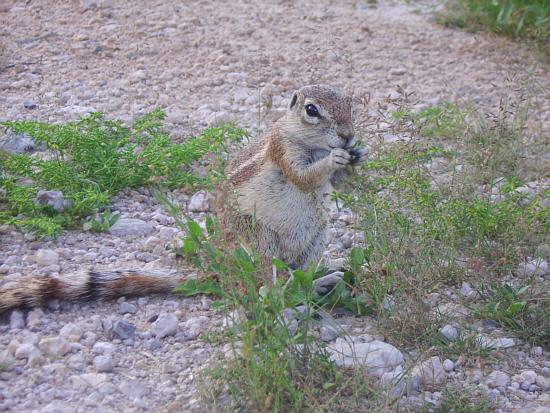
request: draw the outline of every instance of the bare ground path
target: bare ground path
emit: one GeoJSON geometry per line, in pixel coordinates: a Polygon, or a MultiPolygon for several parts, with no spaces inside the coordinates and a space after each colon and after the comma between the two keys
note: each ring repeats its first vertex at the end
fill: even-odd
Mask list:
{"type": "MultiPolygon", "coordinates": [[[[436,25],[424,3],[381,2],[373,8],[363,1],[189,1],[185,2],[92,0],[70,1],[28,1],[0,3],[0,119],[36,119],[55,122],[73,119],[92,110],[104,111],[110,116],[129,120],[159,106],[168,112],[167,122],[175,140],[211,124],[229,120],[252,130],[258,126],[258,98],[271,103],[272,109],[261,123],[267,126],[282,109],[291,90],[304,84],[318,82],[335,84],[360,97],[371,96],[371,104],[383,103],[384,97],[410,93],[419,106],[448,101],[472,102],[492,111],[502,98],[528,93],[534,101],[533,116],[547,126],[550,122],[550,68],[523,45],[490,35],[462,33],[436,25]]],[[[196,372],[210,355],[214,346],[201,339],[200,333],[223,326],[222,316],[209,309],[209,299],[154,298],[82,305],[51,303],[50,309],[32,311],[25,318],[19,312],[0,327],[0,354],[14,358],[17,368],[0,373],[0,411],[28,412],[190,411],[196,403],[196,372]],[[153,337],[150,321],[163,312],[177,315],[177,334],[163,338],[153,337]],[[62,337],[61,344],[50,343],[54,357],[24,354],[43,339],[62,337]]],[[[95,267],[124,268],[140,267],[167,268],[176,264],[166,244],[179,234],[172,221],[147,191],[127,191],[113,203],[126,216],[151,223],[148,234],[122,237],[106,234],[96,235],[71,231],[52,241],[35,240],[4,227],[0,232],[0,282],[95,267]],[[51,261],[37,260],[37,250],[49,250],[51,261]]],[[[512,401],[504,411],[527,411],[529,400],[512,401]]],[[[182,203],[188,199],[180,193],[182,203]]]]}

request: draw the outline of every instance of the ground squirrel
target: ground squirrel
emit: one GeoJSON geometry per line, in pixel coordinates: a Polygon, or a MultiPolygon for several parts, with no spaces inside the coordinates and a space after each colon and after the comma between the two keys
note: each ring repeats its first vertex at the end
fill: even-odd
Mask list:
{"type": "MultiPolygon", "coordinates": [[[[249,239],[259,251],[268,257],[278,257],[294,267],[304,267],[319,260],[325,245],[328,216],[326,209],[326,198],[331,192],[330,180],[334,173],[351,164],[362,162],[366,156],[366,150],[352,148],[354,133],[351,112],[351,99],[334,87],[315,85],[301,88],[293,94],[287,114],[276,123],[268,134],[259,137],[242,151],[229,164],[227,170],[230,187],[236,191],[238,213],[225,214],[235,231],[249,239]]],[[[0,287],[0,314],[17,307],[33,307],[45,305],[51,299],[78,301],[94,299],[110,299],[122,296],[144,295],[169,291],[185,280],[185,276],[138,271],[81,271],[58,278],[44,277],[27,281],[10,283],[0,287]]]]}
{"type": "MultiPolygon", "coordinates": [[[[328,223],[327,205],[332,191],[331,178],[348,165],[364,162],[367,153],[365,148],[352,148],[354,137],[352,118],[352,99],[335,87],[323,85],[309,85],[301,88],[293,93],[286,114],[276,122],[268,133],[257,138],[240,152],[228,165],[226,172],[230,189],[234,195],[235,209],[222,205],[219,213],[224,226],[240,235],[264,256],[278,258],[295,268],[305,268],[308,264],[315,263],[320,259],[325,246],[328,223]]],[[[231,198],[224,196],[224,202],[231,198]]]]}

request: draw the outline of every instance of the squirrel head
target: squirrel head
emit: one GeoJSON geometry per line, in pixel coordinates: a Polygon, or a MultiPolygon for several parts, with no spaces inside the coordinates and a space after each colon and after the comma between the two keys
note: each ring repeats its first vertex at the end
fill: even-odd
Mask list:
{"type": "Polygon", "coordinates": [[[354,135],[354,130],[352,120],[352,99],[336,87],[325,85],[309,85],[301,88],[293,93],[287,112],[284,118],[283,127],[287,127],[293,141],[314,150],[330,150],[334,148],[346,148],[352,146],[354,135]]]}

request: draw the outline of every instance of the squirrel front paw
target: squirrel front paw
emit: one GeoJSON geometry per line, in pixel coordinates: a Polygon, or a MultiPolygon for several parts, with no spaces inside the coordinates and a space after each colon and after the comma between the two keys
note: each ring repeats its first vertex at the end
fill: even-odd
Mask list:
{"type": "Polygon", "coordinates": [[[368,157],[368,149],[366,148],[357,147],[349,149],[349,153],[351,157],[350,162],[350,164],[355,165],[364,162],[368,157]]]}
{"type": "Polygon", "coordinates": [[[340,148],[333,148],[330,154],[330,159],[331,165],[333,169],[342,169],[346,167],[346,165],[350,164],[352,156],[347,150],[340,148]]]}

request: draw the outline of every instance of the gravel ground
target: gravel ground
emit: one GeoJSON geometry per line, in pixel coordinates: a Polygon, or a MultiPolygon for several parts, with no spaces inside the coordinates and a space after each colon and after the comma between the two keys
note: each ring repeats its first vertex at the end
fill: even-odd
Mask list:
{"type": "MultiPolygon", "coordinates": [[[[55,122],[70,120],[95,109],[127,121],[158,106],[167,111],[167,125],[175,139],[221,121],[231,121],[252,130],[258,127],[258,100],[271,102],[272,109],[261,122],[267,127],[280,112],[291,90],[315,81],[336,84],[359,97],[370,96],[372,106],[406,91],[421,105],[460,100],[493,110],[503,97],[518,96],[520,87],[533,85],[534,117],[550,126],[550,70],[524,46],[494,36],[458,32],[435,25],[426,2],[411,2],[410,6],[382,1],[374,8],[361,1],[245,1],[190,1],[183,5],[157,1],[133,2],[94,0],[63,2],[44,0],[0,4],[0,119],[36,119],[55,122]]],[[[0,411],[29,412],[84,412],[137,411],[180,412],[198,410],[195,375],[209,357],[219,357],[221,349],[205,340],[205,332],[223,329],[223,314],[210,310],[207,298],[184,299],[159,296],[105,303],[75,304],[50,302],[47,308],[26,313],[14,312],[0,325],[0,362],[11,367],[0,372],[0,411]]],[[[46,274],[57,275],[85,268],[180,268],[169,247],[180,234],[171,220],[146,190],[122,192],[112,204],[125,218],[143,220],[140,233],[129,231],[128,235],[92,234],[70,230],[54,241],[36,240],[5,227],[0,228],[0,283],[46,274]]],[[[539,348],[521,346],[507,350],[507,357],[489,369],[460,366],[460,360],[433,360],[432,369],[444,368],[443,381],[479,385],[496,403],[502,412],[550,412],[550,355],[539,348]]],[[[357,237],[348,227],[351,221],[348,210],[333,213],[331,245],[327,248],[327,258],[343,257],[357,237]]],[[[369,342],[364,335],[373,333],[368,321],[344,320],[351,334],[369,342]]],[[[408,403],[442,398],[438,390],[410,397],[408,403]]],[[[190,199],[184,194],[173,194],[184,205],[190,199]]],[[[322,333],[328,341],[336,338],[326,328],[322,333]]],[[[191,213],[196,219],[203,219],[203,213],[191,213]]]]}

